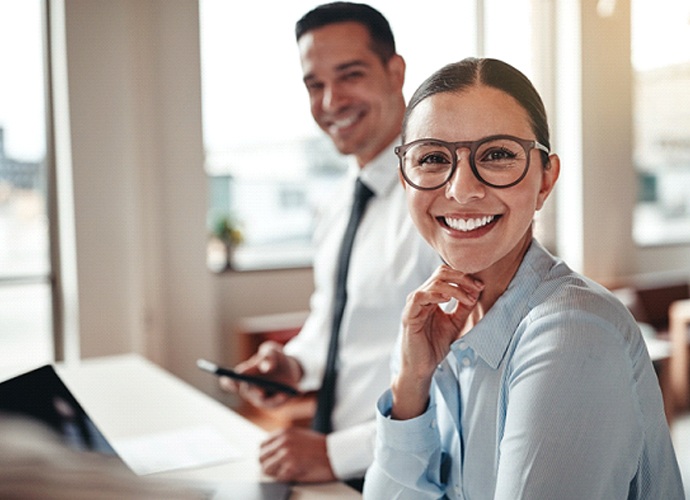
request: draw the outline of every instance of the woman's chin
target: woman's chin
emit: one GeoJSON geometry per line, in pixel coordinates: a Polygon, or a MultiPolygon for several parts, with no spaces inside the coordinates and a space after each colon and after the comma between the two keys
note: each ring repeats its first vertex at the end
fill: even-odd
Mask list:
{"type": "Polygon", "coordinates": [[[453,269],[470,275],[478,273],[487,268],[486,262],[480,261],[464,256],[460,256],[456,254],[452,254],[441,252],[439,252],[444,262],[453,269]]]}

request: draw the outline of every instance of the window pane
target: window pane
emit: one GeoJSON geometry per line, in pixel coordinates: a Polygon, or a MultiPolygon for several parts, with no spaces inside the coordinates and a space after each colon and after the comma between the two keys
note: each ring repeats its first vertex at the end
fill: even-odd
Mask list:
{"type": "Polygon", "coordinates": [[[512,0],[508,3],[504,0],[485,0],[485,18],[490,21],[485,23],[485,42],[486,56],[503,60],[517,68],[531,79],[535,78],[533,72],[534,58],[538,57],[537,51],[533,50],[532,27],[532,22],[534,18],[532,11],[533,0],[512,0]]]}
{"type": "Polygon", "coordinates": [[[664,0],[656,3],[644,0],[632,0],[632,58],[634,78],[634,161],[639,180],[638,199],[634,216],[634,239],[639,244],[648,245],[690,242],[690,49],[690,4],[684,0],[664,0]]]}
{"type": "Polygon", "coordinates": [[[2,355],[0,359],[0,374],[32,367],[51,362],[53,358],[53,350],[52,337],[49,333],[51,329],[51,297],[50,286],[46,284],[19,284],[0,286],[0,324],[2,328],[0,335],[2,350],[2,355]]]}
{"type": "MultiPolygon", "coordinates": [[[[207,172],[210,178],[209,230],[215,228],[222,217],[230,215],[240,222],[244,241],[235,254],[237,267],[254,268],[280,267],[309,264],[311,259],[311,238],[316,207],[329,198],[345,168],[345,162],[310,116],[307,93],[303,86],[298,50],[294,37],[294,23],[305,13],[322,2],[299,0],[274,0],[262,3],[237,3],[224,0],[200,0],[204,136],[207,172]],[[253,20],[261,19],[260,33],[253,20]]],[[[407,4],[394,0],[369,2],[389,18],[399,50],[407,62],[405,93],[408,99],[423,79],[443,64],[461,59],[475,52],[474,1],[460,0],[453,2],[430,0],[422,10],[414,3],[407,4]]],[[[208,248],[218,248],[221,255],[223,247],[216,245],[208,248]]]]}
{"type": "Polygon", "coordinates": [[[38,0],[0,0],[0,66],[4,75],[0,80],[0,326],[0,370],[9,367],[29,367],[52,359],[52,332],[48,225],[46,208],[45,133],[42,2],[38,0]]]}

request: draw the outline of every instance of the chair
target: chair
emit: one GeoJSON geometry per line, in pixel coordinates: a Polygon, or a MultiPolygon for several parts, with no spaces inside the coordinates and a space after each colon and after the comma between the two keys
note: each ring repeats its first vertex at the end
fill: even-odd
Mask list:
{"type": "Polygon", "coordinates": [[[628,279],[612,291],[629,309],[642,328],[643,333],[647,332],[645,339],[657,372],[664,399],[664,406],[669,425],[678,411],[687,408],[690,389],[690,383],[688,370],[690,359],[688,355],[688,336],[687,329],[690,322],[690,280],[678,275],[665,273],[639,276],[628,279]]]}
{"type": "Polygon", "coordinates": [[[669,367],[669,385],[674,409],[679,410],[687,409],[689,402],[690,382],[688,344],[690,340],[690,299],[674,300],[669,307],[669,335],[672,345],[672,352],[669,367]]]}

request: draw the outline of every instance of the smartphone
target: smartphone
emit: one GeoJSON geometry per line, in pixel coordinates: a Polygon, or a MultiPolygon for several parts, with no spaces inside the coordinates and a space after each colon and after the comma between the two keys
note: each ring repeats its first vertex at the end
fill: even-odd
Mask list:
{"type": "Polygon", "coordinates": [[[299,394],[297,390],[290,386],[258,376],[239,373],[227,368],[221,367],[210,361],[203,359],[197,359],[197,366],[203,370],[218,376],[224,376],[259,386],[263,389],[270,395],[279,392],[285,393],[291,396],[299,394]]]}

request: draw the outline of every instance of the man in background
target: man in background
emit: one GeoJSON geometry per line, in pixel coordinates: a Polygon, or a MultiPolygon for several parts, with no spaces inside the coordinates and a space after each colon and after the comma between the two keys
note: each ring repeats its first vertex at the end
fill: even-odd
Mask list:
{"type": "MultiPolygon", "coordinates": [[[[317,6],[296,23],[296,34],[304,80],[309,95],[312,117],[341,153],[349,156],[350,165],[341,198],[333,200],[321,215],[315,234],[316,253],[314,263],[315,290],[310,301],[310,314],[299,334],[284,347],[271,341],[261,345],[255,355],[235,368],[241,372],[259,375],[294,386],[303,391],[319,390],[314,429],[291,427],[273,434],[262,444],[260,459],[264,473],[282,481],[319,482],[340,479],[361,490],[363,475],[372,461],[375,426],[375,400],[390,384],[389,361],[407,294],[421,284],[440,263],[439,257],[418,235],[408,215],[403,188],[399,181],[394,146],[400,143],[400,134],[405,105],[402,89],[405,75],[405,61],[396,51],[394,38],[387,20],[376,10],[365,4],[339,2],[317,6]],[[364,190],[369,198],[357,212],[364,212],[358,224],[349,222],[354,201],[364,190]],[[341,246],[355,233],[350,254],[341,246]]],[[[269,394],[253,386],[221,377],[222,388],[237,392],[257,406],[274,407],[288,400],[285,394],[269,394]]]]}

